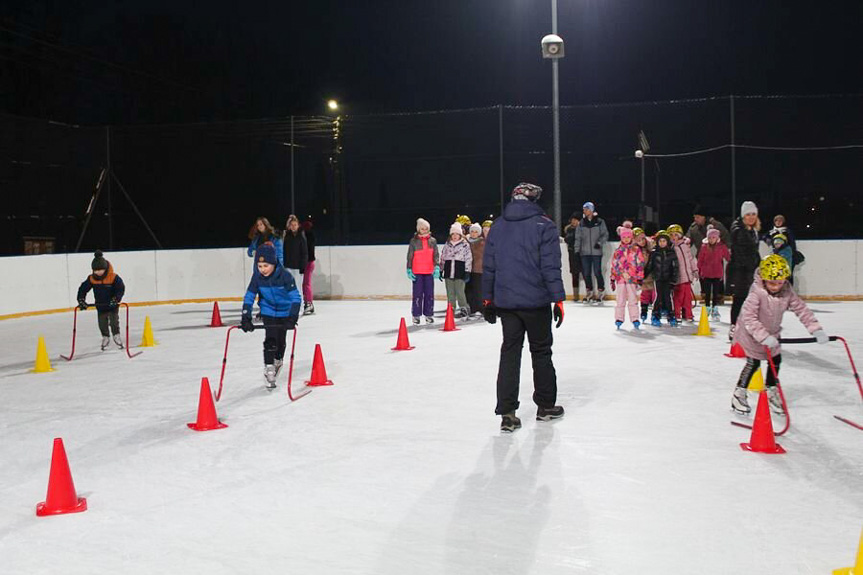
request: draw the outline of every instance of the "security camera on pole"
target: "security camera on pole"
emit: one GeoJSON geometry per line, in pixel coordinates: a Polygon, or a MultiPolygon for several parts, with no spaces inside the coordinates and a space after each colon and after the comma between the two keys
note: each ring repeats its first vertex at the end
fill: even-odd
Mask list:
{"type": "Polygon", "coordinates": [[[541,40],[543,58],[552,60],[553,114],[553,136],[554,178],[553,209],[553,217],[559,231],[562,223],[561,203],[560,168],[559,121],[559,59],[564,58],[564,41],[557,33],[557,0],[552,0],[552,34],[547,35],[541,40]]]}

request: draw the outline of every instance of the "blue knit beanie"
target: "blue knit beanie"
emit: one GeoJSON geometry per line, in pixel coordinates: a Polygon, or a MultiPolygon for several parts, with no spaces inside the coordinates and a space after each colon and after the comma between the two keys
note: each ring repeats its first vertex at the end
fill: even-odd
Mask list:
{"type": "Polygon", "coordinates": [[[276,265],[278,260],[275,249],[272,245],[267,244],[263,244],[257,248],[256,255],[256,261],[259,263],[264,262],[272,265],[276,265]]]}

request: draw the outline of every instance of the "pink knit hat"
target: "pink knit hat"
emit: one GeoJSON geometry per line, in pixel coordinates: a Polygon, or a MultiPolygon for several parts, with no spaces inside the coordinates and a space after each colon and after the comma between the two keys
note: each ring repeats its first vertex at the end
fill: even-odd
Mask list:
{"type": "Polygon", "coordinates": [[[715,228],[709,228],[707,232],[707,238],[710,239],[711,237],[715,237],[719,239],[721,234],[719,230],[715,228]]]}
{"type": "Polygon", "coordinates": [[[621,226],[617,228],[617,232],[621,240],[628,238],[633,238],[633,232],[631,228],[621,226]]]}

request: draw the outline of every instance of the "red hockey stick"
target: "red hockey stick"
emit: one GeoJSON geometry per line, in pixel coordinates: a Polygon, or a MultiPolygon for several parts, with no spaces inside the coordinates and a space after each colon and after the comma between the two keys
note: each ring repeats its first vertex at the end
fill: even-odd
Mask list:
{"type": "MultiPolygon", "coordinates": [[[[863,385],[861,385],[861,381],[848,345],[844,338],[836,336],[836,338],[844,344],[856,383],[861,396],[861,400],[863,400],[863,385]]],[[[863,431],[863,425],[854,422],[846,418],[837,415],[833,415],[836,419],[851,426],[863,431]]]]}
{"type": "Polygon", "coordinates": [[[313,389],[307,386],[305,391],[296,396],[293,396],[291,388],[293,367],[294,363],[295,348],[297,333],[297,327],[295,324],[291,351],[287,385],[287,391],[290,401],[294,402],[311,393],[313,389]]]}

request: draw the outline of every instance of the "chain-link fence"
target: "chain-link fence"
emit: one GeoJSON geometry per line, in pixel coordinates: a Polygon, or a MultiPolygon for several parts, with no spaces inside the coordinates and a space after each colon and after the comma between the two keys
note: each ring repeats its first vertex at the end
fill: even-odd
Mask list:
{"type": "MultiPolygon", "coordinates": [[[[265,215],[279,228],[291,212],[314,219],[319,243],[393,243],[406,241],[420,215],[431,221],[435,231],[443,233],[458,213],[479,221],[499,214],[512,186],[520,181],[536,182],[546,190],[541,203],[551,210],[553,185],[552,116],[550,107],[497,106],[477,109],[419,113],[301,117],[193,124],[93,127],[0,115],[0,189],[2,193],[2,254],[23,253],[26,238],[53,238],[56,250],[216,247],[242,244],[255,216],[265,215]]],[[[695,205],[729,223],[743,199],[755,200],[765,217],[782,211],[800,237],[859,237],[863,180],[863,96],[726,97],[679,101],[561,107],[561,200],[564,219],[589,199],[612,226],[626,218],[645,219],[647,227],[689,222],[695,205]],[[637,159],[633,152],[649,143],[644,159],[637,159]]]]}

